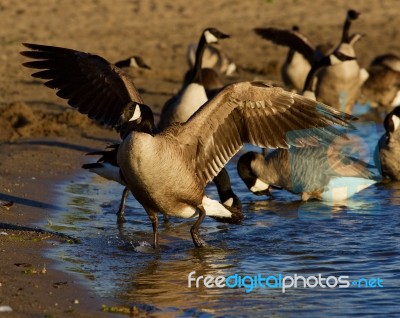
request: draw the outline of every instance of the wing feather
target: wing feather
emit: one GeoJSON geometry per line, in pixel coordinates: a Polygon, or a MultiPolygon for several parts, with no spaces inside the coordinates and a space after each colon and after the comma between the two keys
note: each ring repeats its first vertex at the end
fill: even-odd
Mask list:
{"type": "Polygon", "coordinates": [[[309,62],[312,65],[315,60],[316,49],[314,45],[308,40],[308,38],[301,33],[297,31],[274,28],[255,28],[254,31],[256,34],[267,40],[269,40],[278,45],[287,46],[295,50],[304,56],[309,62]]]}
{"type": "Polygon", "coordinates": [[[307,145],[318,145],[343,134],[338,126],[350,129],[354,127],[347,121],[353,118],[330,107],[276,87],[271,87],[263,82],[245,82],[230,85],[223,90],[214,98],[202,106],[189,120],[174,131],[175,137],[185,150],[193,163],[200,180],[205,184],[213,179],[225,165],[240,149],[247,142],[261,147],[278,148],[287,148],[291,145],[301,147],[307,145]]]}
{"type": "Polygon", "coordinates": [[[21,52],[22,55],[35,60],[22,64],[27,67],[41,70],[32,74],[33,77],[46,80],[45,85],[51,88],[58,89],[57,95],[62,98],[68,100],[68,104],[79,111],[102,124],[113,126],[116,124],[123,109],[129,102],[134,101],[139,103],[143,103],[143,101],[134,85],[125,74],[124,72],[101,57],[96,55],[59,47],[23,43],[23,45],[31,50],[21,52]]]}

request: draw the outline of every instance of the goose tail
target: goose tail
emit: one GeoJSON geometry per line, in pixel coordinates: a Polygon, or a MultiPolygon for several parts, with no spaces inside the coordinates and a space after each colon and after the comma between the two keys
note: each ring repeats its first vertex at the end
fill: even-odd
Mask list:
{"type": "Polygon", "coordinates": [[[91,163],[82,165],[82,168],[85,169],[89,170],[91,172],[95,173],[100,176],[106,179],[120,183],[120,184],[125,186],[125,182],[122,180],[119,167],[118,167],[106,162],[101,163],[97,162],[98,163],[91,163]]]}
{"type": "Polygon", "coordinates": [[[211,217],[220,222],[227,223],[240,224],[243,219],[243,215],[240,209],[234,208],[235,207],[230,207],[220,203],[217,201],[207,197],[208,196],[203,196],[202,204],[206,212],[206,215],[211,217]]]}

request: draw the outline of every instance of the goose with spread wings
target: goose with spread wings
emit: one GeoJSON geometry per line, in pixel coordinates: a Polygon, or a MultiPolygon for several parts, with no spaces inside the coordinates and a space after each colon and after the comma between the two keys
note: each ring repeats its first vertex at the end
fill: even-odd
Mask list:
{"type": "Polygon", "coordinates": [[[262,82],[244,82],[229,85],[195,112],[187,122],[170,126],[160,133],[154,133],[154,118],[151,109],[137,100],[137,90],[122,71],[97,55],[90,55],[89,59],[84,59],[86,65],[82,65],[82,54],[88,58],[87,54],[62,48],[33,44],[23,44],[31,50],[20,53],[35,60],[23,64],[27,67],[42,69],[31,76],[47,80],[45,85],[58,89],[57,95],[68,100],[68,104],[100,123],[114,127],[120,134],[122,141],[118,150],[117,159],[125,182],[134,196],[146,211],[152,223],[154,236],[154,247],[158,246],[158,212],[185,218],[198,217],[191,229],[191,235],[196,248],[206,245],[199,233],[199,228],[206,215],[225,222],[241,222],[241,214],[237,215],[227,207],[205,196],[205,187],[220,171],[233,156],[247,143],[262,147],[283,148],[294,146],[316,145],[323,141],[328,141],[344,133],[341,128],[354,128],[349,121],[352,117],[325,105],[276,87],[272,87],[262,82]],[[90,59],[96,60],[96,63],[90,63],[90,59]]]}
{"type": "Polygon", "coordinates": [[[306,37],[296,30],[285,30],[274,28],[257,28],[254,30],[258,35],[279,45],[288,46],[302,54],[312,67],[305,81],[303,91],[310,88],[311,86],[307,79],[317,75],[317,80],[315,92],[317,100],[330,105],[337,109],[343,110],[350,114],[359,94],[361,86],[366,79],[367,75],[365,70],[360,67],[356,59],[356,54],[353,45],[363,36],[357,33],[352,35],[349,34],[350,27],[353,21],[357,19],[360,13],[354,10],[348,10],[343,28],[342,38],[337,47],[328,54],[324,54],[313,45],[306,37]]]}

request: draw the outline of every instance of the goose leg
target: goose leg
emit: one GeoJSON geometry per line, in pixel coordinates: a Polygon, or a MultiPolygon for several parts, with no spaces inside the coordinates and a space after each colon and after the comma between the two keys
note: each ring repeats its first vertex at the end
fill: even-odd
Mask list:
{"type": "Polygon", "coordinates": [[[167,214],[163,214],[163,222],[164,224],[168,224],[169,222],[169,216],[167,214]]]}
{"type": "Polygon", "coordinates": [[[145,208],[146,211],[152,224],[153,232],[153,240],[154,246],[153,246],[155,249],[158,248],[158,213],[153,210],[145,208]]]}
{"type": "Polygon", "coordinates": [[[129,190],[126,186],[123,191],[119,207],[117,214],[117,222],[118,224],[125,223],[126,221],[124,216],[125,210],[125,206],[128,194],[129,194],[129,190]]]}
{"type": "Polygon", "coordinates": [[[206,215],[206,213],[203,207],[201,206],[197,207],[197,209],[199,216],[197,220],[191,228],[190,232],[191,232],[192,237],[194,245],[197,247],[202,247],[206,246],[206,243],[201,238],[199,232],[199,227],[203,221],[206,215]]]}

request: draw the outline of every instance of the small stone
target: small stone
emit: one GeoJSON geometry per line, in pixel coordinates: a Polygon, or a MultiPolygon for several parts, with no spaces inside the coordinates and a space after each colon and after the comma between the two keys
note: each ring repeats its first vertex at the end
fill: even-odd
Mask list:
{"type": "Polygon", "coordinates": [[[79,300],[77,299],[75,299],[73,303],[75,304],[79,304],[79,300]]]}

